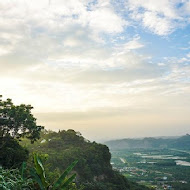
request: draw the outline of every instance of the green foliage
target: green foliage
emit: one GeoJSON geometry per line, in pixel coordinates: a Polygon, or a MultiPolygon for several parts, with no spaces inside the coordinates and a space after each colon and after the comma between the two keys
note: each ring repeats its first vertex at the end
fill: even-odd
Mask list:
{"type": "Polygon", "coordinates": [[[34,178],[34,179],[38,184],[41,190],[49,189],[48,188],[49,184],[48,183],[46,180],[46,177],[44,168],[42,163],[40,159],[37,154],[35,155],[34,156],[34,169],[31,169],[31,174],[34,178]]]}
{"type": "Polygon", "coordinates": [[[22,163],[22,162],[27,160],[28,159],[28,155],[29,153],[27,149],[22,147],[16,140],[9,136],[5,136],[7,137],[0,137],[0,165],[6,168],[14,168],[19,167],[22,163]]]}
{"type": "Polygon", "coordinates": [[[77,163],[79,161],[74,161],[64,172],[60,177],[55,183],[56,184],[54,184],[52,189],[55,190],[60,188],[64,189],[65,188],[75,179],[76,175],[77,174],[73,174],[70,178],[66,179],[67,176],[72,170],[77,163]]]}
{"type": "Polygon", "coordinates": [[[22,137],[25,137],[31,140],[32,143],[38,139],[40,138],[40,132],[43,128],[42,126],[38,126],[36,123],[36,118],[32,115],[31,110],[34,108],[30,105],[26,105],[24,104],[18,105],[14,105],[11,99],[8,99],[4,101],[2,100],[2,96],[0,96],[0,137],[13,136],[11,137],[16,138],[18,139],[22,137]]]}
{"type": "MultiPolygon", "coordinates": [[[[58,176],[57,173],[61,174],[62,172],[66,170],[67,166],[77,158],[78,162],[75,168],[77,174],[76,183],[78,189],[80,185],[84,185],[84,190],[126,190],[130,189],[131,190],[136,189],[133,187],[141,188],[141,190],[148,188],[141,187],[135,183],[131,183],[123,176],[117,172],[112,170],[112,167],[110,163],[111,155],[107,146],[93,142],[92,143],[82,137],[81,134],[73,130],[63,131],[65,130],[57,132],[46,131],[41,134],[42,139],[34,144],[30,144],[26,141],[20,142],[24,144],[30,149],[31,153],[33,149],[41,154],[48,154],[48,159],[45,164],[46,164],[45,168],[47,168],[46,172],[47,176],[46,178],[50,181],[55,181],[55,178],[58,176]],[[50,172],[54,170],[56,172],[50,172]]],[[[70,186],[67,187],[70,188],[70,186]]]]}
{"type": "Polygon", "coordinates": [[[73,174],[71,177],[67,177],[75,165],[76,165],[77,161],[73,162],[53,185],[50,185],[47,181],[44,168],[42,163],[41,160],[37,154],[35,155],[34,156],[34,168],[31,169],[31,176],[27,175],[27,171],[26,162],[23,162],[23,163],[20,169],[2,169],[2,167],[0,167],[0,190],[83,190],[83,188],[78,189],[74,182],[71,182],[75,179],[76,175],[77,174],[73,174]]]}
{"type": "Polygon", "coordinates": [[[32,190],[33,184],[32,180],[30,179],[24,179],[21,175],[19,170],[17,169],[8,170],[7,168],[6,170],[1,168],[0,169],[0,190],[32,190]]]}
{"type": "Polygon", "coordinates": [[[76,175],[77,174],[73,174],[71,177],[67,178],[68,175],[72,170],[78,161],[74,161],[64,172],[60,177],[54,184],[50,186],[47,180],[44,168],[41,160],[38,154],[34,154],[34,165],[35,165],[34,169],[31,170],[31,174],[32,176],[39,186],[40,190],[46,190],[50,189],[55,190],[63,190],[68,189],[69,185],[71,185],[73,180],[75,179],[76,175]]]}
{"type": "Polygon", "coordinates": [[[26,167],[26,162],[23,162],[21,168],[21,175],[22,179],[25,179],[25,175],[26,167]]]}
{"type": "Polygon", "coordinates": [[[154,164],[161,167],[167,167],[176,166],[176,162],[173,160],[162,160],[160,161],[159,161],[155,163],[154,164]]]}

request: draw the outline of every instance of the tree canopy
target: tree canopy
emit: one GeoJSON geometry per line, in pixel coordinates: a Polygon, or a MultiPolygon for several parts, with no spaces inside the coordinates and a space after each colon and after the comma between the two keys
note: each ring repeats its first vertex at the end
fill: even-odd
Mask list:
{"type": "Polygon", "coordinates": [[[45,127],[39,126],[36,123],[36,118],[32,115],[31,110],[34,108],[30,105],[26,105],[24,104],[18,105],[14,105],[11,99],[2,100],[2,96],[0,94],[0,138],[7,136],[10,136],[18,139],[22,137],[25,137],[31,140],[32,143],[38,139],[40,138],[40,134],[41,130],[45,127]]]}
{"type": "Polygon", "coordinates": [[[123,176],[117,172],[112,169],[112,165],[110,163],[111,155],[107,146],[102,144],[99,144],[95,142],[91,142],[84,138],[80,133],[70,129],[68,130],[60,130],[59,132],[51,131],[46,131],[44,130],[41,134],[41,139],[34,144],[28,143],[28,140],[24,139],[21,143],[27,147],[31,153],[38,153],[45,156],[44,166],[46,167],[47,177],[54,182],[57,177],[61,175],[61,174],[73,161],[78,160],[78,162],[74,169],[77,174],[76,184],[83,186],[83,190],[139,190],[146,190],[150,189],[145,187],[129,181],[123,176]]]}
{"type": "Polygon", "coordinates": [[[4,167],[5,168],[14,168],[19,167],[22,163],[22,162],[27,160],[29,156],[29,151],[25,148],[20,145],[16,140],[11,137],[2,137],[4,138],[0,138],[0,165],[4,167]]]}

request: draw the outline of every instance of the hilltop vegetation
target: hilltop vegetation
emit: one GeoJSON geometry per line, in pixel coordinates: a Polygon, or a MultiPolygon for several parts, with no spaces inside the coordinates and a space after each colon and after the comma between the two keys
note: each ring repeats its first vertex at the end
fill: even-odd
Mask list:
{"type": "Polygon", "coordinates": [[[113,170],[110,163],[111,155],[107,146],[86,140],[81,134],[72,130],[55,132],[43,130],[44,127],[37,125],[36,121],[31,112],[33,108],[32,106],[23,104],[17,106],[13,104],[12,100],[10,99],[3,101],[0,95],[0,189],[5,190],[7,189],[12,190],[31,189],[42,190],[48,190],[52,189],[57,190],[126,190],[146,190],[147,188],[136,183],[128,181],[124,176],[113,170]],[[21,171],[17,169],[22,165],[23,166],[21,171]],[[27,162],[28,168],[27,170],[25,163],[27,162]],[[75,184],[71,184],[73,180],[75,180],[75,184]],[[76,163],[76,167],[72,170],[76,163]],[[23,171],[27,172],[24,175],[23,171]],[[66,176],[71,173],[71,176],[66,176]]]}
{"type": "Polygon", "coordinates": [[[77,174],[77,185],[84,186],[84,190],[125,190],[129,189],[133,190],[138,189],[149,189],[134,183],[130,182],[123,176],[117,172],[113,170],[110,163],[111,155],[107,146],[94,142],[90,142],[83,138],[81,134],[73,130],[55,132],[51,131],[46,131],[41,134],[41,138],[36,144],[30,144],[25,138],[21,143],[28,148],[30,152],[39,152],[47,158],[45,163],[48,168],[49,172],[49,178],[55,178],[61,174],[70,163],[77,159],[79,161],[75,167],[75,171],[77,174]],[[52,173],[51,171],[56,171],[56,173],[52,173]]]}

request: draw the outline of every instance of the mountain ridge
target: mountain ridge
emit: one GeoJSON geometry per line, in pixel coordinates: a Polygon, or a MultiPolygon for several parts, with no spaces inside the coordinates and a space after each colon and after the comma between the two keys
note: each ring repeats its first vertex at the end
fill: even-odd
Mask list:
{"type": "Polygon", "coordinates": [[[144,148],[175,148],[189,150],[190,148],[190,135],[188,134],[186,134],[186,135],[173,138],[169,137],[171,138],[164,137],[166,138],[151,137],[147,137],[140,139],[128,138],[113,140],[108,141],[104,142],[110,149],[125,149],[144,148]]]}

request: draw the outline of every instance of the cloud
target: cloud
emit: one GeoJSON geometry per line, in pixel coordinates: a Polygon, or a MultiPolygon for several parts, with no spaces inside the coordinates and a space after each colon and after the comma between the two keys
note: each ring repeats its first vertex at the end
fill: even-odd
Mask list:
{"type": "MultiPolygon", "coordinates": [[[[116,1],[118,6],[114,6],[114,1],[104,0],[93,1],[89,0],[72,0],[68,1],[56,0],[26,1],[22,0],[0,1],[0,94],[12,98],[16,104],[22,103],[31,104],[35,107],[35,113],[39,115],[40,121],[46,120],[45,124],[50,128],[51,124],[57,129],[61,127],[64,121],[69,127],[76,126],[79,122],[81,127],[91,125],[109,126],[113,121],[112,127],[117,127],[116,119],[125,128],[125,124],[140,126],[140,122],[135,123],[135,114],[145,122],[142,117],[148,118],[149,114],[155,113],[152,118],[160,119],[167,111],[171,119],[174,110],[179,110],[188,112],[189,108],[190,79],[189,54],[187,50],[179,55],[173,55],[164,58],[153,53],[154,47],[149,45],[154,43],[159,46],[160,41],[155,41],[151,37],[151,41],[141,34],[144,32],[153,33],[159,36],[168,36],[177,29],[187,25],[189,17],[187,2],[180,6],[178,1],[173,2],[166,0],[157,1],[129,0],[124,3],[116,1]],[[125,118],[129,111],[133,122],[125,118]],[[159,118],[156,114],[162,114],[159,118]],[[136,31],[143,30],[143,32],[136,31]]],[[[130,130],[123,130],[123,132],[130,132],[130,130]]],[[[180,115],[179,119],[184,118],[180,115]]]]}
{"type": "Polygon", "coordinates": [[[142,17],[142,21],[144,26],[148,28],[149,30],[154,32],[155,34],[162,35],[166,35],[171,33],[175,27],[172,22],[168,19],[164,17],[164,18],[160,16],[159,17],[156,13],[147,11],[147,12],[144,13],[142,17]]]}
{"type": "Polygon", "coordinates": [[[135,37],[130,41],[128,41],[128,42],[124,44],[122,48],[125,50],[123,51],[128,51],[137,49],[145,47],[144,46],[144,44],[140,42],[140,37],[138,36],[136,37],[135,37]]]}
{"type": "Polygon", "coordinates": [[[93,30],[93,31],[97,32],[114,33],[121,33],[123,30],[123,28],[127,23],[114,13],[112,9],[108,8],[99,8],[95,10],[90,12],[89,17],[89,25],[93,30]]]}
{"type": "Polygon", "coordinates": [[[134,1],[132,0],[128,0],[125,4],[125,6],[129,13],[129,16],[134,20],[139,22],[142,23],[142,26],[155,34],[162,36],[166,36],[170,34],[176,30],[177,28],[181,28],[185,26],[189,23],[189,15],[188,11],[184,11],[184,9],[188,9],[188,1],[184,1],[183,4],[180,0],[175,1],[163,0],[159,1],[143,0],[134,1]]]}

